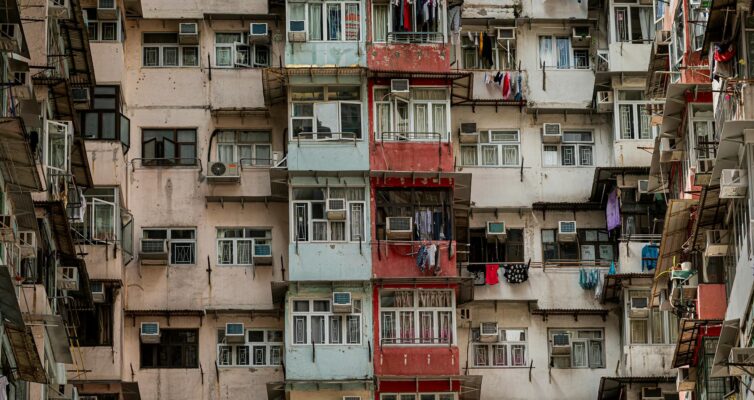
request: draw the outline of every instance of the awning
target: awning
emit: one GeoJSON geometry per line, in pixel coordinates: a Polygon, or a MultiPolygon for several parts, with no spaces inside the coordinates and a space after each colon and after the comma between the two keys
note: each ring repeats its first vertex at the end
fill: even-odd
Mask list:
{"type": "Polygon", "coordinates": [[[686,199],[673,199],[668,205],[665,216],[662,237],[652,290],[654,307],[660,304],[654,304],[659,298],[659,291],[660,283],[664,283],[667,279],[667,274],[663,273],[673,267],[673,262],[680,262],[680,256],[683,251],[682,246],[686,241],[689,236],[689,228],[691,208],[698,204],[698,200],[686,199]]]}
{"type": "Polygon", "coordinates": [[[67,213],[62,201],[35,201],[33,205],[46,209],[50,220],[50,224],[53,228],[54,239],[57,250],[62,253],[64,257],[68,257],[69,259],[76,258],[76,252],[73,241],[67,213]]]}
{"type": "Polygon", "coordinates": [[[288,282],[274,281],[270,283],[271,285],[272,300],[275,305],[283,306],[285,302],[285,297],[288,287],[288,282]]]}
{"type": "Polygon", "coordinates": [[[604,210],[604,205],[600,202],[536,202],[532,204],[532,210],[543,211],[549,210],[572,211],[595,211],[604,210]]]}
{"type": "Polygon", "coordinates": [[[121,382],[121,392],[123,396],[123,400],[141,400],[140,393],[138,382],[121,382]]]}
{"type": "Polygon", "coordinates": [[[749,129],[754,129],[754,121],[748,120],[741,120],[737,121],[725,121],[723,124],[717,149],[717,153],[715,163],[710,180],[710,185],[718,185],[722,169],[729,169],[738,167],[738,153],[740,148],[744,143],[744,130],[749,129]]]}
{"type": "Polygon", "coordinates": [[[699,320],[681,319],[680,326],[676,347],[672,364],[672,368],[677,368],[685,366],[695,366],[698,359],[697,355],[703,336],[717,337],[720,332],[720,325],[722,321],[716,320],[699,320]]]}
{"type": "Polygon", "coordinates": [[[736,18],[736,6],[737,0],[713,0],[709,10],[709,15],[707,19],[703,45],[702,54],[707,54],[711,43],[721,42],[731,38],[736,30],[738,18],[736,18]]]}
{"type": "Polygon", "coordinates": [[[9,324],[5,324],[5,332],[11,346],[17,370],[18,378],[23,381],[33,382],[47,384],[47,377],[39,357],[32,333],[30,328],[16,327],[9,324]]]}
{"type": "Polygon", "coordinates": [[[740,328],[740,319],[735,319],[733,320],[727,320],[723,322],[717,347],[715,353],[711,370],[710,376],[714,378],[720,378],[730,376],[730,371],[728,365],[728,358],[732,348],[737,346],[738,339],[740,328]]]}
{"type": "Polygon", "coordinates": [[[14,214],[16,218],[17,223],[20,230],[31,231],[38,235],[38,225],[33,200],[29,191],[22,190],[20,187],[14,186],[9,186],[7,189],[7,193],[10,200],[13,205],[14,214]]]}
{"type": "Polygon", "coordinates": [[[623,399],[622,395],[624,386],[632,384],[650,384],[673,383],[675,382],[677,377],[675,375],[671,376],[641,376],[601,377],[597,400],[619,400],[623,399]]]}
{"type": "Polygon", "coordinates": [[[35,159],[30,148],[28,138],[21,118],[0,118],[0,162],[3,167],[2,170],[3,177],[6,183],[13,184],[23,189],[33,191],[40,191],[42,187],[40,178],[35,159]]]}
{"type": "Polygon", "coordinates": [[[650,171],[649,167],[643,166],[627,166],[623,167],[599,167],[595,168],[590,199],[593,202],[606,203],[608,194],[607,190],[608,190],[614,186],[618,175],[623,177],[633,175],[646,176],[650,171]]]}
{"type": "Polygon", "coordinates": [[[600,299],[600,303],[612,302],[616,303],[620,301],[620,295],[625,285],[630,287],[634,282],[638,281],[643,284],[650,282],[654,277],[654,273],[650,272],[645,273],[627,273],[607,275],[606,274],[600,299]]]}
{"type": "MultiPolygon", "coordinates": [[[[679,137],[677,131],[684,117],[687,103],[697,101],[698,94],[704,92],[711,92],[711,84],[672,83],[668,85],[663,112],[663,118],[659,136],[666,137],[679,137]]],[[[684,137],[687,135],[683,134],[679,136],[684,137]]]]}
{"type": "Polygon", "coordinates": [[[666,94],[666,89],[671,76],[670,65],[670,40],[664,40],[670,37],[670,32],[666,31],[658,31],[652,44],[652,48],[650,58],[648,71],[649,75],[646,84],[645,92],[648,99],[658,99],[665,98],[666,94]]]}
{"type": "Polygon", "coordinates": [[[71,18],[59,21],[62,38],[66,48],[65,52],[68,64],[68,77],[72,85],[77,86],[90,86],[95,85],[94,69],[90,51],[89,41],[87,33],[87,25],[84,19],[84,15],[79,0],[70,1],[71,13],[71,18]]]}
{"type": "Polygon", "coordinates": [[[70,348],[69,340],[65,324],[61,316],[57,315],[44,315],[42,321],[44,324],[50,343],[55,362],[67,364],[74,364],[74,362],[70,348]]]}
{"type": "Polygon", "coordinates": [[[699,204],[692,228],[692,243],[694,249],[704,249],[706,245],[706,239],[705,232],[708,230],[720,229],[722,227],[727,210],[727,200],[719,198],[719,185],[712,186],[703,186],[700,196],[699,204]]]}
{"type": "Polygon", "coordinates": [[[593,309],[571,308],[553,308],[549,309],[535,308],[531,310],[531,315],[541,315],[544,322],[547,321],[549,316],[573,316],[574,321],[578,321],[579,316],[600,316],[604,322],[609,314],[609,310],[605,309],[593,309]]]}
{"type": "Polygon", "coordinates": [[[653,193],[666,193],[668,188],[668,183],[666,179],[663,175],[662,165],[660,161],[660,138],[659,136],[654,139],[654,147],[651,160],[648,181],[648,192],[653,193]]]}
{"type": "Polygon", "coordinates": [[[14,283],[10,273],[9,267],[5,266],[0,266],[0,315],[2,315],[4,324],[11,324],[18,327],[25,327],[24,321],[16,295],[14,283]]]}
{"type": "MultiPolygon", "coordinates": [[[[4,0],[1,7],[2,11],[0,14],[0,23],[9,24],[18,24],[23,29],[23,27],[20,12],[20,8],[16,0],[4,0]]],[[[28,44],[27,46],[26,33],[21,33],[22,43],[19,50],[19,55],[30,59],[30,54],[28,44]]]]}

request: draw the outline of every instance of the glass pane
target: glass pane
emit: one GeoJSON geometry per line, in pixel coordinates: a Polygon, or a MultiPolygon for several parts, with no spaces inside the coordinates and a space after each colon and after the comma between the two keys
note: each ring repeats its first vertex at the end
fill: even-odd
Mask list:
{"type": "Polygon", "coordinates": [[[329,316],[329,344],[338,344],[342,343],[341,333],[342,331],[342,320],[341,316],[329,316]]]}
{"type": "Polygon", "coordinates": [[[103,139],[116,139],[116,114],[108,112],[109,113],[101,113],[102,120],[101,121],[101,133],[103,139]]]}
{"type": "Polygon", "coordinates": [[[231,240],[218,240],[218,264],[233,264],[233,244],[231,240]]]}
{"type": "Polygon", "coordinates": [[[572,358],[573,367],[577,368],[580,367],[587,367],[587,343],[582,341],[577,342],[572,342],[572,349],[573,353],[572,358]]]}
{"type": "Polygon", "coordinates": [[[359,40],[360,24],[360,15],[359,4],[355,3],[347,3],[345,6],[345,40],[349,40],[354,41],[359,40]]]}
{"type": "Polygon", "coordinates": [[[428,133],[428,125],[427,104],[416,104],[414,107],[414,132],[419,133],[428,133]]]}
{"type": "Polygon", "coordinates": [[[163,59],[162,66],[178,66],[178,47],[163,47],[163,59]]]}
{"type": "Polygon", "coordinates": [[[484,345],[474,345],[474,365],[479,366],[484,366],[488,365],[488,346],[484,345]]]}
{"type": "Polygon", "coordinates": [[[630,339],[632,344],[644,344],[648,343],[647,338],[647,320],[639,319],[630,319],[630,339]]]}
{"type": "Polygon", "coordinates": [[[312,323],[311,332],[311,337],[312,343],[319,344],[324,343],[325,337],[325,323],[324,316],[311,316],[311,325],[312,323]]]}
{"type": "Polygon", "coordinates": [[[309,40],[315,41],[322,40],[322,4],[309,4],[309,40]]]}
{"type": "Polygon", "coordinates": [[[356,138],[361,138],[361,108],[360,104],[342,103],[341,106],[341,131],[355,134],[356,138]]]}
{"type": "Polygon", "coordinates": [[[574,155],[575,147],[573,146],[561,146],[561,158],[563,166],[572,166],[576,165],[575,158],[575,153],[574,155]]]}
{"type": "Polygon", "coordinates": [[[341,4],[327,4],[327,26],[328,40],[342,40],[342,25],[341,4]]]}
{"type": "Polygon", "coordinates": [[[198,55],[198,47],[182,47],[182,66],[199,66],[198,55]]]}
{"type": "Polygon", "coordinates": [[[462,165],[467,166],[473,166],[477,165],[477,150],[476,146],[461,146],[461,161],[462,165]]]}
{"type": "Polygon", "coordinates": [[[434,125],[433,132],[436,133],[441,134],[443,139],[445,138],[447,133],[446,122],[446,108],[444,104],[434,104],[432,108],[433,112],[432,116],[434,125]]]}
{"type": "Polygon", "coordinates": [[[481,147],[482,153],[482,165],[489,166],[494,166],[498,164],[498,145],[490,145],[481,147]]]}
{"type": "Polygon", "coordinates": [[[378,42],[382,42],[386,41],[387,37],[388,21],[388,5],[374,5],[373,10],[373,41],[378,42]]]}
{"type": "Polygon", "coordinates": [[[319,133],[335,133],[340,132],[338,116],[338,104],[334,102],[324,102],[322,103],[315,103],[314,107],[316,122],[316,131],[319,133]]]}

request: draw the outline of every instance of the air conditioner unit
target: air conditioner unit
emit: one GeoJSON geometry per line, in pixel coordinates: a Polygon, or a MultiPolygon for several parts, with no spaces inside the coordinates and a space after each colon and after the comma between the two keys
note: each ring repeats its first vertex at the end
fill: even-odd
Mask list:
{"type": "Polygon", "coordinates": [[[226,343],[244,343],[246,334],[245,328],[243,323],[226,323],[225,330],[224,334],[226,343]]]}
{"type": "Polygon", "coordinates": [[[410,92],[410,87],[408,79],[391,79],[390,83],[391,87],[391,93],[401,93],[406,94],[410,92]]]}
{"type": "Polygon", "coordinates": [[[631,297],[629,300],[629,316],[632,318],[647,318],[649,315],[649,298],[645,296],[639,296],[637,297],[631,297]]]}
{"type": "Polygon", "coordinates": [[[79,272],[77,267],[65,266],[61,267],[57,267],[56,276],[56,281],[58,289],[66,290],[75,291],[79,290],[79,272]]]}
{"type": "Polygon", "coordinates": [[[7,51],[14,52],[20,51],[23,41],[23,35],[21,27],[19,24],[7,23],[0,23],[0,48],[7,51]]]}
{"type": "Polygon", "coordinates": [[[499,338],[498,322],[482,322],[480,325],[480,341],[485,342],[497,342],[499,338]]]}
{"type": "Polygon", "coordinates": [[[575,241],[577,234],[577,228],[576,221],[559,221],[558,236],[558,241],[575,241]]]}
{"type": "Polygon", "coordinates": [[[683,156],[683,150],[674,148],[670,144],[670,138],[662,138],[660,141],[660,163],[678,162],[682,160],[683,156]]]}
{"type": "Polygon", "coordinates": [[[142,343],[147,343],[151,344],[160,343],[160,327],[159,323],[155,322],[142,322],[140,325],[140,339],[142,343]]]}
{"type": "Polygon", "coordinates": [[[307,38],[305,28],[305,20],[290,20],[288,30],[288,41],[293,43],[298,42],[306,42],[307,38]]]}
{"type": "Polygon", "coordinates": [[[361,397],[359,396],[352,396],[348,395],[350,396],[344,396],[343,395],[342,400],[361,400],[361,397]]]}
{"type": "Polygon", "coordinates": [[[591,43],[591,28],[588,26],[574,26],[572,29],[572,33],[571,42],[574,47],[589,47],[591,43]]]}
{"type": "Polygon", "coordinates": [[[614,107],[613,96],[613,91],[598,91],[596,101],[596,108],[597,112],[602,113],[612,112],[614,107]]]}
{"type": "Polygon", "coordinates": [[[408,240],[412,239],[413,235],[413,218],[409,217],[388,217],[386,220],[386,234],[388,239],[401,239],[408,240]]]}
{"type": "Polygon", "coordinates": [[[656,387],[643,387],[641,393],[641,400],[665,400],[662,392],[662,388],[656,387]]]}
{"type": "Polygon", "coordinates": [[[97,0],[97,20],[114,20],[118,18],[118,14],[117,9],[116,0],[97,0]]]}
{"type": "Polygon", "coordinates": [[[637,180],[637,193],[644,194],[650,193],[649,192],[649,180],[643,179],[641,180],[637,180]]]}
{"type": "Polygon", "coordinates": [[[267,23],[252,22],[250,23],[249,36],[249,41],[253,43],[265,42],[269,40],[269,28],[267,23]]]}
{"type": "Polygon", "coordinates": [[[740,169],[723,169],[721,172],[719,198],[744,198],[746,195],[748,184],[746,170],[740,169]]]}
{"type": "Polygon", "coordinates": [[[139,258],[142,265],[167,265],[168,261],[168,247],[166,239],[156,239],[140,238],[139,258]]]}
{"type": "Polygon", "coordinates": [[[571,337],[570,333],[559,333],[553,335],[552,340],[551,351],[552,355],[571,355],[571,337]]]}
{"type": "Polygon", "coordinates": [[[486,224],[486,236],[488,240],[492,240],[505,241],[507,236],[505,222],[503,221],[488,221],[486,224]]]}
{"type": "Polygon", "coordinates": [[[198,23],[179,23],[179,36],[178,34],[180,44],[198,44],[199,40],[199,27],[198,23]]]}
{"type": "Polygon", "coordinates": [[[279,151],[273,151],[272,154],[272,165],[275,166],[284,158],[284,153],[279,151]]]}
{"type": "Polygon", "coordinates": [[[327,200],[327,207],[326,214],[328,220],[346,220],[346,200],[341,198],[331,198],[327,200]]]}
{"type": "Polygon", "coordinates": [[[88,87],[72,87],[71,90],[72,99],[74,103],[88,103],[90,100],[90,92],[88,87]]]}
{"type": "Polygon", "coordinates": [[[729,365],[729,371],[732,376],[750,375],[752,367],[750,366],[754,365],[754,348],[750,347],[736,347],[731,349],[730,355],[728,360],[729,364],[739,364],[737,365],[729,365]]]}
{"type": "Polygon", "coordinates": [[[236,163],[231,163],[215,162],[211,164],[207,178],[208,182],[215,183],[231,183],[240,181],[239,165],[236,163]]]}
{"type": "Polygon", "coordinates": [[[562,137],[561,125],[558,123],[544,123],[542,129],[542,141],[545,143],[558,143],[561,141],[562,137]]]}
{"type": "Polygon", "coordinates": [[[15,217],[11,215],[0,215],[0,242],[15,242],[16,238],[17,229],[17,225],[15,217]]]}
{"type": "Polygon", "coordinates": [[[35,256],[37,251],[36,246],[36,236],[34,231],[18,231],[18,242],[20,250],[20,257],[31,257],[35,256]]]}
{"type": "Polygon", "coordinates": [[[106,301],[104,282],[91,282],[90,285],[93,301],[96,303],[102,303],[106,301]]]}
{"type": "Polygon", "coordinates": [[[460,123],[459,140],[460,143],[474,143],[474,144],[479,142],[479,133],[477,129],[477,123],[460,123]]]}
{"type": "Polygon", "coordinates": [[[727,230],[708,230],[705,232],[706,238],[706,245],[704,253],[704,257],[725,257],[728,253],[730,240],[730,236],[727,230]]]}
{"type": "Polygon", "coordinates": [[[352,296],[350,292],[332,292],[332,309],[334,313],[352,313],[352,296]]]}
{"type": "Polygon", "coordinates": [[[676,384],[677,391],[694,391],[696,388],[696,368],[686,366],[678,368],[676,384]]]}
{"type": "Polygon", "coordinates": [[[516,38],[516,32],[515,27],[500,27],[496,28],[496,36],[497,40],[515,40],[516,38]]]}

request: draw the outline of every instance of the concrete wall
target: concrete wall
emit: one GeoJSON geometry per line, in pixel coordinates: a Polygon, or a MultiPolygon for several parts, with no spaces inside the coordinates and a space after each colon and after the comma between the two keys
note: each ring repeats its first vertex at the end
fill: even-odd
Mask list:
{"type": "Polygon", "coordinates": [[[97,84],[121,84],[123,79],[126,66],[125,53],[123,42],[90,42],[90,46],[95,75],[97,84]]]}
{"type": "Polygon", "coordinates": [[[263,2],[251,2],[240,0],[192,0],[188,1],[178,0],[145,0],[141,2],[143,15],[144,19],[202,19],[205,13],[226,14],[265,14],[268,12],[267,3],[263,2]]]}
{"type": "Polygon", "coordinates": [[[587,18],[588,0],[580,2],[574,2],[559,0],[520,0],[523,9],[522,16],[531,18],[554,19],[582,19],[587,18]]]}
{"type": "Polygon", "coordinates": [[[608,47],[610,72],[646,72],[648,68],[652,45],[651,43],[611,42],[608,47]]]}

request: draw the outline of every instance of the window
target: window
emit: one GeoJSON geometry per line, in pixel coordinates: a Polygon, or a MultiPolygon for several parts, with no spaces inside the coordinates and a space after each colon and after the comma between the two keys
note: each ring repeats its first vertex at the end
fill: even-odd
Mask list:
{"type": "MultiPolygon", "coordinates": [[[[616,6],[613,9],[615,28],[615,41],[620,42],[647,43],[653,40],[655,31],[654,22],[653,9],[651,5],[646,6],[635,4],[623,4],[616,6]]],[[[637,3],[634,1],[624,1],[621,3],[637,3]]]]}
{"type": "Polygon", "coordinates": [[[361,11],[359,2],[325,1],[326,2],[298,3],[289,3],[288,32],[295,32],[308,31],[308,41],[358,41],[361,37],[361,11]]]}
{"type": "Polygon", "coordinates": [[[76,215],[72,225],[75,232],[74,239],[80,243],[111,243],[120,239],[119,235],[120,229],[120,198],[118,188],[114,187],[97,187],[88,189],[84,193],[84,198],[85,208],[82,210],[84,215],[76,215]]]}
{"type": "Polygon", "coordinates": [[[452,217],[453,213],[451,209],[452,199],[452,194],[449,188],[424,188],[420,189],[410,188],[378,188],[375,193],[376,209],[376,229],[377,237],[381,239],[387,239],[387,218],[396,217],[413,217],[414,240],[452,240],[453,224],[452,217]]]}
{"type": "Polygon", "coordinates": [[[501,262],[524,262],[524,244],[523,229],[518,229],[506,228],[506,238],[504,242],[490,241],[486,236],[486,228],[470,228],[469,233],[470,239],[469,262],[474,263],[501,262]]]}
{"type": "Polygon", "coordinates": [[[479,328],[474,328],[472,332],[474,366],[479,367],[525,367],[528,365],[526,329],[500,329],[498,341],[494,343],[481,343],[479,339],[480,335],[479,328]]]}
{"type": "MultiPolygon", "coordinates": [[[[76,328],[78,343],[82,346],[112,346],[113,342],[113,296],[112,289],[103,282],[96,282],[103,287],[105,294],[105,299],[101,302],[95,302],[92,309],[79,311],[84,314],[77,319],[78,323],[76,328]]],[[[93,286],[96,281],[92,281],[93,286]]]]}
{"type": "Polygon", "coordinates": [[[319,300],[293,299],[292,304],[292,322],[292,341],[294,345],[319,344],[348,345],[361,344],[361,299],[352,299],[353,309],[351,313],[332,313],[329,300],[319,300]]]}
{"type": "Polygon", "coordinates": [[[711,172],[711,167],[716,157],[717,142],[715,138],[714,113],[710,104],[689,104],[689,122],[688,122],[692,140],[687,142],[688,151],[687,153],[691,155],[690,160],[692,162],[691,166],[696,168],[696,173],[699,174],[706,172],[711,172]],[[703,162],[696,165],[697,161],[703,162]],[[709,165],[701,165],[706,162],[709,165]]]}
{"type": "Polygon", "coordinates": [[[520,165],[519,150],[519,131],[514,131],[498,130],[481,131],[480,138],[480,143],[475,145],[461,145],[461,162],[463,166],[501,166],[514,167],[520,165]]]}
{"type": "Polygon", "coordinates": [[[377,9],[379,5],[375,5],[374,14],[380,18],[373,18],[375,37],[389,42],[410,43],[440,43],[444,41],[444,28],[445,10],[441,2],[424,3],[410,2],[406,8],[389,6],[377,9]],[[387,33],[383,37],[375,34],[387,33]]]}
{"type": "Polygon", "coordinates": [[[447,88],[411,87],[409,99],[405,99],[391,96],[388,88],[374,88],[375,128],[376,140],[381,141],[448,141],[450,121],[448,112],[450,105],[447,88]]]}
{"type": "Polygon", "coordinates": [[[130,121],[126,116],[121,113],[120,88],[117,86],[97,86],[91,89],[92,97],[92,106],[90,110],[83,111],[81,114],[81,125],[83,128],[84,137],[89,140],[97,139],[100,140],[120,140],[126,149],[130,146],[130,121]]]}
{"type": "Polygon", "coordinates": [[[619,127],[619,138],[626,140],[636,139],[645,140],[651,140],[657,135],[657,128],[651,125],[651,115],[648,106],[655,103],[644,100],[644,90],[620,90],[617,97],[618,109],[616,116],[617,120],[615,125],[619,127]]]}
{"type": "Polygon", "coordinates": [[[296,139],[334,140],[345,139],[360,139],[362,130],[361,117],[361,88],[357,86],[314,86],[312,87],[294,87],[290,88],[291,114],[291,138],[296,139]]]}
{"type": "MultiPolygon", "coordinates": [[[[679,322],[677,316],[671,312],[650,307],[649,301],[651,294],[649,290],[636,290],[632,289],[627,292],[625,309],[627,314],[628,324],[628,335],[630,344],[674,344],[677,339],[679,322]]],[[[664,291],[660,294],[663,298],[667,297],[664,291]]]]}
{"type": "Polygon", "coordinates": [[[198,329],[160,329],[160,343],[140,343],[141,368],[198,368],[198,329]]]}
{"type": "Polygon", "coordinates": [[[549,329],[550,365],[554,368],[605,368],[604,355],[604,338],[602,330],[570,329],[549,329]]]}
{"type": "Polygon", "coordinates": [[[196,261],[196,230],[193,228],[143,228],[142,235],[142,239],[160,239],[167,240],[169,245],[170,259],[170,264],[175,265],[193,265],[196,261]]]}
{"type": "Polygon", "coordinates": [[[382,393],[380,396],[380,400],[457,400],[457,393],[447,393],[382,393]]]}
{"type": "Polygon", "coordinates": [[[562,143],[558,144],[547,144],[543,145],[543,166],[548,167],[565,166],[569,167],[584,166],[590,166],[594,165],[594,144],[593,133],[590,131],[572,131],[563,131],[562,143]]]}
{"type": "Polygon", "coordinates": [[[516,53],[516,44],[515,40],[496,40],[493,36],[492,45],[493,43],[492,54],[492,66],[479,55],[479,47],[478,42],[479,32],[471,32],[471,37],[465,35],[461,35],[461,41],[463,68],[468,69],[484,69],[507,70],[514,70],[517,68],[516,53]]]}
{"type": "Polygon", "coordinates": [[[89,41],[120,41],[122,36],[121,32],[120,19],[110,20],[112,21],[97,21],[97,8],[85,8],[83,11],[87,18],[88,37],[89,41]]]}
{"type": "Polygon", "coordinates": [[[143,33],[143,61],[142,65],[145,67],[199,67],[199,47],[196,45],[179,45],[178,37],[178,33],[172,32],[162,32],[158,33],[143,33]]]}
{"type": "Polygon", "coordinates": [[[261,329],[251,329],[246,332],[246,336],[245,343],[234,344],[226,343],[224,329],[218,329],[217,352],[217,362],[218,366],[277,366],[282,364],[283,334],[283,330],[261,329]]]}
{"type": "Polygon", "coordinates": [[[420,344],[424,345],[449,344],[454,343],[454,317],[455,309],[453,292],[448,290],[383,290],[380,294],[380,336],[382,344],[420,344]]]}
{"type": "Polygon", "coordinates": [[[693,1],[689,3],[689,18],[688,25],[690,29],[692,47],[695,51],[699,51],[702,49],[704,42],[704,37],[707,23],[709,16],[709,10],[703,6],[699,1],[695,5],[693,1]]]}
{"type": "Polygon", "coordinates": [[[577,229],[578,241],[566,241],[562,242],[557,240],[557,235],[558,231],[555,229],[543,229],[541,232],[542,237],[543,257],[544,261],[557,260],[614,261],[617,256],[617,243],[615,238],[610,238],[607,231],[594,229],[577,229]]]}
{"type": "Polygon", "coordinates": [[[267,229],[243,228],[217,228],[217,263],[220,265],[232,265],[247,266],[253,264],[253,257],[258,256],[271,257],[271,231],[267,229]]]}
{"type": "Polygon", "coordinates": [[[198,161],[197,156],[196,129],[171,128],[173,129],[142,129],[142,138],[143,164],[153,166],[189,166],[196,165],[198,161]]]}
{"type": "Polygon", "coordinates": [[[341,242],[361,242],[365,240],[365,213],[367,212],[365,200],[365,189],[361,187],[349,188],[292,188],[292,210],[293,218],[291,230],[294,242],[322,242],[326,241],[341,242]],[[327,219],[327,211],[334,206],[338,206],[338,212],[345,216],[341,219],[327,219]]]}
{"type": "Polygon", "coordinates": [[[270,50],[268,46],[259,44],[250,45],[248,39],[248,34],[245,32],[241,33],[215,33],[215,66],[228,68],[237,67],[267,67],[270,63],[270,50]]]}
{"type": "Polygon", "coordinates": [[[243,167],[258,166],[272,166],[272,158],[271,133],[268,131],[220,131],[217,135],[217,160],[224,163],[240,163],[243,167]]]}
{"type": "Polygon", "coordinates": [[[571,38],[568,36],[539,36],[539,67],[546,69],[586,69],[590,68],[590,60],[588,48],[578,49],[573,49],[571,45],[571,38]]]}

